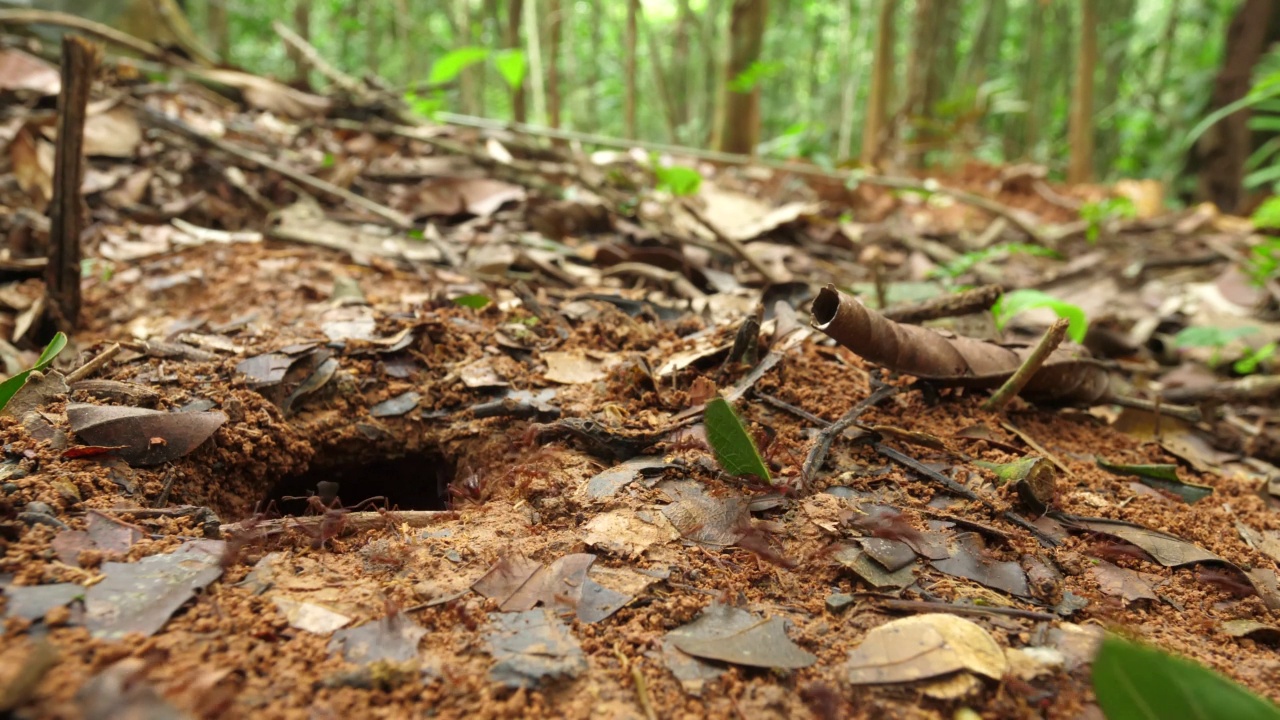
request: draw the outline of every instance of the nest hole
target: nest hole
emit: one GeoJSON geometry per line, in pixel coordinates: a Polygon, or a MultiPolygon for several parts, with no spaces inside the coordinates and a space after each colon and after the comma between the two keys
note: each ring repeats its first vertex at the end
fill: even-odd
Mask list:
{"type": "Polygon", "coordinates": [[[417,510],[447,510],[448,488],[454,473],[454,467],[445,456],[437,452],[421,452],[391,457],[358,457],[336,458],[317,456],[306,472],[284,477],[269,488],[259,507],[274,507],[284,515],[296,515],[308,510],[305,496],[320,494],[325,496],[320,483],[337,483],[337,496],[343,507],[352,507],[374,497],[385,498],[369,504],[362,509],[370,510],[383,507],[402,511],[417,510]]]}

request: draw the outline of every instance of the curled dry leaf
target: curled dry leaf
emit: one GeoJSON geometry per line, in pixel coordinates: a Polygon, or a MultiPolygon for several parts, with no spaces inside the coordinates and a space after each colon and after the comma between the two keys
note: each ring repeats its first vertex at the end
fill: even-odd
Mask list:
{"type": "MultiPolygon", "coordinates": [[[[925,327],[895,323],[863,305],[859,300],[829,285],[819,293],[813,304],[812,325],[862,357],[896,371],[931,380],[936,384],[978,388],[997,388],[1018,369],[1033,348],[1022,346],[1009,346],[962,336],[947,335],[925,327]]],[[[1028,383],[1021,394],[1031,400],[1059,404],[1093,404],[1109,396],[1111,380],[1105,367],[1093,360],[1083,348],[1068,346],[1055,350],[1028,383]]]]}

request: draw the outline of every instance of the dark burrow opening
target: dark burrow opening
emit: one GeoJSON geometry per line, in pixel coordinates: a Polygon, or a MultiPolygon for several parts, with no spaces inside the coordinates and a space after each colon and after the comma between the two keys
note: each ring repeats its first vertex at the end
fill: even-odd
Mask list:
{"type": "Polygon", "coordinates": [[[369,503],[360,510],[372,510],[383,507],[398,510],[447,510],[448,488],[454,472],[453,465],[442,454],[435,452],[420,452],[394,457],[372,458],[365,456],[335,457],[317,456],[307,472],[284,477],[269,488],[258,507],[269,508],[274,504],[275,511],[284,515],[301,515],[308,512],[307,500],[285,500],[286,497],[303,497],[317,494],[322,482],[337,482],[337,496],[343,507],[350,508],[368,499],[380,496],[386,499],[369,503]]]}

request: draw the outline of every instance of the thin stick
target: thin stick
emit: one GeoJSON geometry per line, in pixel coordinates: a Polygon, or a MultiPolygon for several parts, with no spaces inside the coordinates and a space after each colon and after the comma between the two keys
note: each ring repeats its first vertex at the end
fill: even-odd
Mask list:
{"type": "Polygon", "coordinates": [[[1203,418],[1201,410],[1195,406],[1175,405],[1162,402],[1159,397],[1154,401],[1131,396],[1114,395],[1109,398],[1110,403],[1124,407],[1145,411],[1178,419],[1192,424],[1200,422],[1203,418]]]}
{"type": "Polygon", "coordinates": [[[695,219],[715,236],[717,240],[729,246],[737,256],[743,260],[757,272],[761,274],[769,284],[774,284],[779,282],[770,269],[759,260],[746,251],[746,247],[738,240],[724,233],[691,202],[685,200],[682,205],[695,219]]]}
{"type": "Polygon", "coordinates": [[[956,614],[997,615],[1029,619],[1041,621],[1051,621],[1060,620],[1059,616],[1049,613],[1022,609],[993,606],[981,606],[931,601],[902,600],[898,599],[884,599],[875,601],[879,605],[888,609],[910,611],[938,611],[956,614]]]}
{"type": "Polygon", "coordinates": [[[320,54],[316,48],[279,20],[275,20],[272,24],[273,28],[285,43],[297,50],[311,67],[354,98],[363,99],[369,94],[359,81],[334,67],[320,54]]]}
{"type": "Polygon", "coordinates": [[[78,36],[66,35],[62,42],[61,92],[58,99],[53,194],[49,207],[50,224],[48,258],[44,275],[50,302],[48,308],[56,326],[66,331],[74,330],[78,325],[81,303],[81,236],[84,226],[82,187],[84,174],[83,150],[87,103],[101,51],[97,46],[78,36]]]}
{"type": "MultiPolygon", "coordinates": [[[[406,524],[410,527],[427,527],[441,520],[456,517],[456,513],[449,511],[391,511],[384,513],[374,511],[354,512],[344,514],[344,530],[359,531],[386,527],[388,523],[406,524]]],[[[317,528],[327,520],[323,515],[314,516],[277,518],[258,522],[233,523],[221,525],[219,530],[224,534],[229,532],[233,534],[251,532],[269,535],[282,532],[288,527],[317,528]]]]}
{"type": "Polygon", "coordinates": [[[1002,294],[1002,288],[997,285],[987,285],[962,292],[946,295],[915,303],[886,308],[880,312],[885,317],[896,322],[916,324],[929,320],[960,316],[988,310],[1002,294]]]}
{"type": "Polygon", "coordinates": [[[153,109],[131,98],[125,98],[125,102],[135,108],[146,122],[227,154],[250,164],[273,171],[311,189],[341,200],[371,213],[402,229],[410,229],[413,225],[412,219],[393,209],[372,201],[333,184],[304,173],[265,155],[203,134],[185,123],[153,109]]]}
{"type": "Polygon", "coordinates": [[[982,406],[983,410],[999,412],[1021,391],[1040,369],[1047,358],[1062,343],[1070,322],[1065,318],[1058,318],[1044,334],[1035,348],[1026,358],[1018,369],[982,406]]]}
{"type": "Polygon", "coordinates": [[[114,343],[103,351],[98,355],[67,375],[65,379],[68,385],[73,384],[84,379],[98,371],[120,352],[122,346],[118,343],[114,343]]]}
{"type": "Polygon", "coordinates": [[[881,385],[866,398],[852,408],[836,421],[827,425],[820,434],[803,463],[799,478],[801,487],[807,487],[824,462],[836,437],[849,427],[869,408],[878,404],[898,391],[895,386],[881,385]]]}
{"type": "MultiPolygon", "coordinates": [[[[171,62],[177,58],[158,46],[102,24],[66,13],[40,10],[0,10],[0,26],[11,25],[28,25],[32,24],[51,25],[71,28],[162,62],[171,62]]],[[[189,64],[184,61],[178,64],[189,64]]]]}
{"type": "Polygon", "coordinates": [[[812,413],[780,399],[774,396],[755,390],[753,394],[758,398],[771,405],[777,408],[792,414],[819,427],[827,427],[832,423],[812,413]]]}

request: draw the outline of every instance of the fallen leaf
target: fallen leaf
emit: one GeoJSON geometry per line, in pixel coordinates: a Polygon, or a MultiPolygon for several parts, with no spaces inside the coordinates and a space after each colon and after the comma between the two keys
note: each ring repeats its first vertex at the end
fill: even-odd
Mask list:
{"type": "Polygon", "coordinates": [[[1104,560],[1096,560],[1097,564],[1091,568],[1091,572],[1098,583],[1102,592],[1109,595],[1122,597],[1126,602],[1133,602],[1139,600],[1157,600],[1158,598],[1151,584],[1138,572],[1117,566],[1104,560]]]}
{"type": "Polygon", "coordinates": [[[485,636],[489,651],[496,661],[489,671],[489,678],[510,688],[533,688],[550,679],[576,677],[589,668],[580,646],[569,632],[567,626],[545,608],[515,613],[489,613],[492,626],[485,636]]]}
{"type": "Polygon", "coordinates": [[[713,604],[691,623],[673,631],[666,636],[680,651],[692,656],[747,666],[782,670],[808,667],[816,662],[817,658],[793,643],[785,632],[785,621],[778,617],[761,619],[741,609],[721,604],[713,604]]]}
{"type": "Polygon", "coordinates": [[[403,613],[396,613],[353,628],[336,630],[330,640],[327,648],[330,653],[341,654],[347,662],[366,664],[382,661],[391,662],[408,662],[418,657],[418,644],[428,631],[403,613]]]}
{"type": "Polygon", "coordinates": [[[132,466],[159,465],[187,455],[209,439],[228,418],[223,412],[181,412],[173,413],[137,408],[70,403],[66,410],[72,432],[88,445],[123,446],[117,453],[132,466]],[[162,442],[153,442],[153,438],[160,438],[162,442]]]}
{"type": "Polygon", "coordinates": [[[999,561],[989,558],[975,533],[964,533],[955,537],[949,545],[950,557],[943,559],[935,559],[930,561],[935,568],[946,574],[973,580],[983,585],[1021,597],[1030,597],[1030,592],[1025,573],[1019,563],[1012,561],[999,561]]]}
{"type": "Polygon", "coordinates": [[[1059,519],[1069,526],[1116,537],[1135,545],[1148,553],[1160,564],[1167,567],[1177,567],[1207,561],[1228,564],[1223,558],[1207,550],[1174,536],[1125,522],[1100,518],[1087,518],[1071,516],[1060,516],[1059,519]]]}
{"type": "Polygon", "coordinates": [[[225,549],[224,541],[208,540],[189,540],[170,553],[151,556],[130,563],[108,562],[102,566],[103,580],[87,589],[85,599],[85,623],[95,638],[117,640],[132,632],[150,636],[162,628],[172,614],[199,591],[222,575],[220,562],[225,549]]]}
{"type": "Polygon", "coordinates": [[[932,613],[898,619],[872,629],[850,656],[846,665],[848,681],[854,684],[873,684],[911,682],[964,670],[995,679],[1001,679],[1009,667],[1004,652],[987,631],[973,622],[947,613],[932,613]]]}

